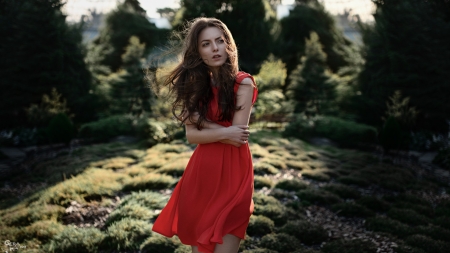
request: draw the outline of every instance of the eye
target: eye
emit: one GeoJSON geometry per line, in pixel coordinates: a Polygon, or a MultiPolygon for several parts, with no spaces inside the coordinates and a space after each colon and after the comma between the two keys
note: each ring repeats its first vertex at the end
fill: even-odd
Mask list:
{"type": "Polygon", "coordinates": [[[224,43],[225,42],[224,39],[218,39],[219,44],[220,43],[224,43]]]}
{"type": "Polygon", "coordinates": [[[202,47],[205,47],[209,45],[209,42],[204,42],[206,43],[202,43],[202,47]]]}

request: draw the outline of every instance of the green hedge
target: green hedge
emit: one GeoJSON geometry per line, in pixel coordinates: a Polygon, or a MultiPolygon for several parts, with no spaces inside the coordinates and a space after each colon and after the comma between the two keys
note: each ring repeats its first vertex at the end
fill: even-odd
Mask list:
{"type": "Polygon", "coordinates": [[[94,122],[90,122],[82,125],[79,132],[79,136],[83,138],[90,138],[97,141],[105,141],[117,136],[122,135],[129,135],[134,134],[135,130],[133,126],[133,117],[126,115],[112,115],[114,116],[107,117],[94,122]]]}
{"type": "Polygon", "coordinates": [[[294,137],[302,139],[305,139],[313,137],[325,137],[338,143],[345,146],[353,146],[362,143],[375,143],[377,139],[377,131],[374,127],[330,116],[318,116],[307,118],[303,115],[297,115],[292,122],[287,125],[283,134],[284,137],[294,137]]]}

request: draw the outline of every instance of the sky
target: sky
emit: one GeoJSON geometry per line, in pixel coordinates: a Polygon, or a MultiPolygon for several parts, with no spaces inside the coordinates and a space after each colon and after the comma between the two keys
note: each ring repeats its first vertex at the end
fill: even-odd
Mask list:
{"type": "MultiPolygon", "coordinates": [[[[89,14],[89,10],[95,10],[98,12],[106,13],[113,9],[117,4],[117,0],[66,0],[66,4],[64,8],[65,13],[68,15],[68,21],[76,22],[80,20],[81,15],[85,14],[89,14]]],[[[323,3],[326,9],[333,14],[343,13],[345,9],[352,9],[351,14],[359,14],[363,22],[364,21],[371,21],[374,19],[371,15],[373,8],[372,0],[318,0],[323,3]]],[[[140,0],[141,6],[147,11],[147,15],[152,18],[158,18],[159,16],[156,11],[157,8],[161,8],[168,7],[175,8],[179,7],[179,0],[140,0]]],[[[295,0],[283,0],[283,4],[291,4],[295,0]]]]}

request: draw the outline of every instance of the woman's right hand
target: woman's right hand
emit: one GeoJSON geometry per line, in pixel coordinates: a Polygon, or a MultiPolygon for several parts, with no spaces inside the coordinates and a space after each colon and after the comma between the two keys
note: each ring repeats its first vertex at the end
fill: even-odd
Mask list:
{"type": "MultiPolygon", "coordinates": [[[[250,133],[248,129],[248,125],[234,125],[232,126],[226,127],[224,130],[226,134],[226,140],[228,140],[234,143],[241,145],[247,143],[248,139],[250,133]]],[[[227,143],[230,144],[232,143],[227,143]]]]}

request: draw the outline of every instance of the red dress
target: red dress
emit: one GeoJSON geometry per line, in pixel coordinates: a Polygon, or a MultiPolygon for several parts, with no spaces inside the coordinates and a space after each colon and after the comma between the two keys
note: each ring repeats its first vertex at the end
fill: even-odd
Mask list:
{"type": "MultiPolygon", "coordinates": [[[[170,238],[176,234],[184,245],[198,246],[199,252],[212,253],[217,243],[221,244],[223,235],[232,234],[244,240],[247,226],[254,207],[252,198],[253,190],[253,171],[252,156],[247,143],[238,148],[229,144],[215,142],[206,144],[198,144],[189,161],[182,177],[176,186],[169,201],[156,220],[152,230],[170,238]]],[[[232,122],[218,122],[218,89],[213,86],[213,94],[207,118],[223,126],[231,126],[232,122]]],[[[254,78],[244,72],[239,72],[236,79],[234,90],[236,95],[240,82],[247,77],[254,78]]],[[[255,87],[252,102],[256,102],[257,90],[255,87]]]]}

